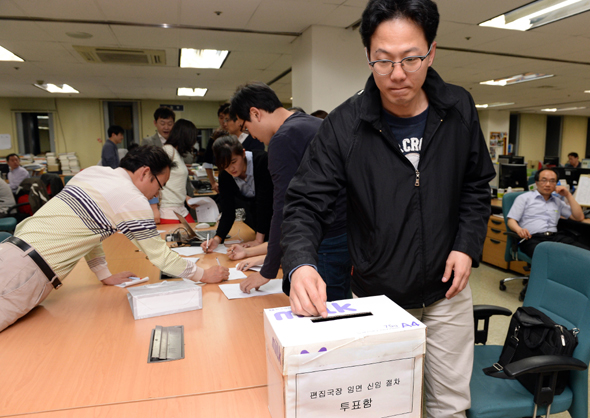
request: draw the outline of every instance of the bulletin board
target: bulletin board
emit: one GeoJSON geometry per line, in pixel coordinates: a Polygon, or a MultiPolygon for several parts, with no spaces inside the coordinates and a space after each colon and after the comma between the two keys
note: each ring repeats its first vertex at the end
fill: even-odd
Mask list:
{"type": "Polygon", "coordinates": [[[490,132],[489,149],[491,159],[494,163],[498,161],[499,155],[506,155],[507,143],[507,132],[490,132]]]}

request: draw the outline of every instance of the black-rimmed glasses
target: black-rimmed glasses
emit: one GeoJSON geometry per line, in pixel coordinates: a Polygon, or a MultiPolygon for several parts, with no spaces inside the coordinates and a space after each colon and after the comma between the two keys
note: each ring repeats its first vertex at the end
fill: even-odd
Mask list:
{"type": "Polygon", "coordinates": [[[365,50],[367,58],[369,64],[375,71],[379,75],[385,76],[391,74],[393,71],[395,64],[399,63],[404,71],[412,73],[418,71],[421,67],[422,63],[429,55],[431,51],[433,45],[432,43],[426,55],[422,56],[411,56],[403,58],[400,62],[396,62],[389,60],[381,60],[369,61],[368,54],[366,50],[365,50]]]}

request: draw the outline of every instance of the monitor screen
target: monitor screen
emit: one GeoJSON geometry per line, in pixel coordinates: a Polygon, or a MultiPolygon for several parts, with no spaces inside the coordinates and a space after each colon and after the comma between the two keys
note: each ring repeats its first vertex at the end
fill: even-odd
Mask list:
{"type": "Polygon", "coordinates": [[[2,163],[0,163],[0,173],[8,174],[10,170],[8,164],[2,163]]]}
{"type": "Polygon", "coordinates": [[[556,167],[554,166],[559,166],[559,157],[557,156],[545,156],[543,165],[547,167],[548,166],[552,167],[550,166],[556,167]]]}
{"type": "Polygon", "coordinates": [[[512,156],[511,161],[511,163],[516,164],[523,164],[525,163],[524,156],[512,156]]]}
{"type": "Polygon", "coordinates": [[[501,164],[508,164],[512,163],[512,156],[510,155],[499,155],[498,158],[498,162],[501,164]]]}
{"type": "Polygon", "coordinates": [[[506,188],[510,187],[515,188],[523,188],[523,190],[528,190],[527,168],[527,164],[500,164],[500,168],[499,185],[500,188],[506,188]]]}

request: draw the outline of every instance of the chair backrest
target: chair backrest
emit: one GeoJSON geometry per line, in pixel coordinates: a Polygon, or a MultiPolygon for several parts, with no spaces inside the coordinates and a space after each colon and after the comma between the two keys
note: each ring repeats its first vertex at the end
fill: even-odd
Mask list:
{"type": "MultiPolygon", "coordinates": [[[[579,329],[578,339],[579,343],[574,353],[574,357],[588,364],[590,360],[590,251],[564,244],[551,242],[545,242],[538,245],[535,249],[527,292],[523,306],[533,306],[547,314],[556,322],[570,329],[575,328],[579,329]]],[[[571,416],[588,416],[588,370],[580,372],[571,372],[570,385],[574,393],[574,402],[570,411],[571,416]]]]}
{"type": "MultiPolygon", "coordinates": [[[[522,191],[520,192],[513,192],[505,194],[502,199],[502,208],[504,220],[506,227],[507,232],[512,230],[508,227],[507,216],[516,198],[520,195],[527,192],[522,191]]],[[[509,262],[513,261],[517,261],[517,259],[511,250],[512,248],[514,238],[507,234],[507,239],[505,253],[505,261],[509,262]]]]}
{"type": "Polygon", "coordinates": [[[12,234],[8,232],[2,231],[0,231],[0,242],[4,241],[6,239],[11,236],[12,236],[12,234]]]}

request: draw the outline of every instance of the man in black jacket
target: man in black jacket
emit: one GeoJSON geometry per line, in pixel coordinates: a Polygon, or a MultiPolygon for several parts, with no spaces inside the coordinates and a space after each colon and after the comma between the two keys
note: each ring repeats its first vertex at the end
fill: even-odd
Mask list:
{"type": "Polygon", "coordinates": [[[341,188],[346,188],[348,195],[347,229],[353,266],[352,292],[360,297],[384,294],[429,326],[425,362],[425,384],[426,410],[429,417],[462,417],[470,405],[469,384],[473,358],[473,324],[471,292],[468,283],[471,268],[478,266],[490,212],[489,182],[495,175],[481,130],[472,98],[464,89],[445,83],[431,67],[436,51],[435,39],[439,18],[436,4],[430,0],[370,0],[363,14],[360,31],[372,73],[364,89],[331,112],[310,146],[287,192],[282,230],[283,270],[291,282],[290,302],[293,312],[302,315],[327,315],[324,283],[316,270],[318,244],[331,215],[331,205],[341,188]]]}
{"type": "MultiPolygon", "coordinates": [[[[239,86],[231,100],[230,112],[250,134],[268,146],[268,167],[273,183],[273,215],[271,223],[267,254],[260,272],[251,275],[239,285],[242,291],[249,293],[252,288],[256,289],[276,277],[281,264],[282,252],[280,246],[281,225],[283,220],[284,197],[290,182],[298,167],[309,144],[318,131],[322,120],[303,113],[290,111],[284,108],[274,91],[264,83],[256,82],[239,86]]],[[[321,238],[319,269],[327,284],[327,297],[330,301],[348,298],[350,290],[350,279],[351,265],[347,246],[346,225],[346,203],[345,190],[340,190],[332,207],[333,215],[321,238]]],[[[289,282],[284,280],[283,288],[288,295],[289,282]]]]}

